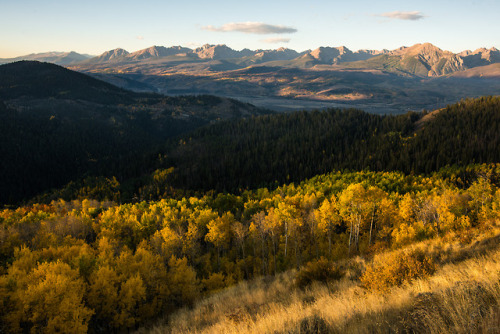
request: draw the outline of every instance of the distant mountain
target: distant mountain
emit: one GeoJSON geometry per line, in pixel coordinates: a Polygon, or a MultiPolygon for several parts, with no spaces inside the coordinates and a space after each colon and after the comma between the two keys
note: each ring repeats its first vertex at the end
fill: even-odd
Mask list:
{"type": "Polygon", "coordinates": [[[0,64],[5,63],[10,63],[25,60],[33,60],[43,62],[48,62],[60,65],[71,65],[79,63],[93,57],[85,54],[80,54],[72,51],[70,52],[52,52],[32,54],[27,55],[13,58],[0,59],[0,64]]]}
{"type": "MultiPolygon", "coordinates": [[[[249,50],[245,53],[249,55],[234,59],[230,60],[234,63],[244,67],[270,62],[279,61],[290,61],[296,59],[304,53],[299,53],[294,50],[282,47],[274,50],[261,50],[261,49],[253,51],[249,50]]],[[[243,53],[246,50],[242,50],[243,53]]]]}
{"type": "Polygon", "coordinates": [[[429,43],[415,45],[410,47],[403,47],[369,59],[365,61],[360,61],[346,65],[351,68],[356,68],[377,69],[399,73],[406,75],[412,75],[422,77],[436,77],[466,70],[473,67],[489,65],[490,64],[500,62],[500,53],[497,49],[493,48],[489,50],[485,49],[479,49],[473,52],[467,51],[457,54],[443,50],[429,43]]]}
{"type": "Polygon", "coordinates": [[[340,55],[340,52],[338,48],[328,47],[320,47],[308,53],[311,56],[319,62],[325,64],[330,64],[337,63],[340,55]]]}
{"type": "Polygon", "coordinates": [[[474,51],[470,51],[468,50],[461,53],[458,55],[464,60],[464,64],[469,68],[487,65],[500,62],[500,51],[495,48],[487,49],[481,48],[474,51]]]}
{"type": "Polygon", "coordinates": [[[297,54],[297,58],[292,62],[287,65],[290,66],[296,66],[300,68],[312,67],[316,65],[330,65],[363,60],[367,60],[380,54],[384,54],[390,52],[386,50],[379,51],[375,50],[361,50],[354,52],[343,46],[338,47],[320,47],[311,51],[310,50],[297,54]]]}
{"type": "Polygon", "coordinates": [[[466,69],[462,58],[448,51],[444,51],[429,43],[417,44],[411,47],[398,49],[392,52],[388,55],[396,57],[401,57],[401,68],[405,69],[410,73],[422,76],[438,76],[466,69]]]}
{"type": "Polygon", "coordinates": [[[378,55],[385,54],[389,53],[390,51],[386,49],[378,50],[361,49],[356,52],[360,55],[358,56],[365,59],[357,59],[360,60],[364,60],[378,55]]]}
{"type": "Polygon", "coordinates": [[[260,58],[261,62],[280,60],[289,60],[294,59],[300,56],[300,55],[301,54],[294,50],[282,47],[275,50],[257,50],[254,56],[254,57],[259,58],[260,58]]]}
{"type": "Polygon", "coordinates": [[[99,56],[92,58],[87,61],[90,63],[98,63],[112,61],[122,59],[126,56],[129,55],[129,52],[123,49],[119,48],[111,50],[105,52],[99,56]]]}
{"type": "Polygon", "coordinates": [[[197,54],[199,58],[204,59],[210,59],[217,60],[224,59],[235,58],[243,56],[247,56],[251,54],[251,50],[245,50],[242,52],[237,51],[230,48],[225,45],[214,45],[206,44],[201,47],[194,49],[193,53],[197,54]]]}

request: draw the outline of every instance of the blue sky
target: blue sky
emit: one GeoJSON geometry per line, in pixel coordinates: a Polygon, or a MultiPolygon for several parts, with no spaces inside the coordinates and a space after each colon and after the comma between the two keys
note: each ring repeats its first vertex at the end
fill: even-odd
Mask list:
{"type": "Polygon", "coordinates": [[[500,47],[500,0],[436,0],[432,1],[356,0],[347,1],[291,0],[256,0],[250,1],[200,0],[145,0],[141,1],[95,0],[0,0],[0,58],[12,57],[33,53],[52,51],[72,51],[97,55],[105,51],[120,47],[132,52],[154,45],[170,46],[179,45],[193,48],[205,44],[226,44],[235,49],[274,49],[282,46],[301,51],[322,46],[347,46],[350,50],[367,49],[392,49],[417,43],[430,42],[441,48],[455,52],[482,47],[500,47]]]}

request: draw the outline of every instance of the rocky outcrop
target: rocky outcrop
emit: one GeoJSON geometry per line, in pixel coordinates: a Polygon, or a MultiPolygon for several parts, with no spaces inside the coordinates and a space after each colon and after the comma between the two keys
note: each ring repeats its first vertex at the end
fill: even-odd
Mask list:
{"type": "Polygon", "coordinates": [[[105,52],[99,56],[91,59],[89,61],[98,63],[110,61],[120,59],[128,55],[130,53],[124,49],[118,48],[117,49],[111,50],[105,52]]]}
{"type": "Polygon", "coordinates": [[[344,46],[338,47],[320,47],[314,50],[309,52],[309,55],[315,59],[322,64],[338,64],[340,63],[357,61],[369,59],[378,55],[386,53],[390,51],[384,49],[380,51],[376,50],[359,50],[354,52],[344,46]]]}
{"type": "Polygon", "coordinates": [[[500,51],[495,48],[488,49],[484,48],[481,48],[474,51],[467,50],[459,54],[462,58],[467,67],[470,68],[489,65],[495,63],[500,63],[500,51]]]}
{"type": "Polygon", "coordinates": [[[139,60],[164,57],[184,53],[191,52],[191,49],[178,46],[173,46],[168,48],[161,46],[152,46],[152,47],[145,49],[137,51],[128,55],[127,57],[128,59],[139,60]]]}
{"type": "Polygon", "coordinates": [[[259,58],[263,62],[267,61],[286,60],[291,60],[297,58],[300,54],[294,50],[282,47],[275,50],[256,50],[254,56],[259,58]]]}
{"type": "MultiPolygon", "coordinates": [[[[205,44],[201,47],[194,49],[193,53],[197,54],[199,58],[204,59],[211,59],[216,60],[234,58],[241,57],[241,53],[226,46],[222,44],[216,45],[205,44]]],[[[247,53],[249,52],[244,52],[247,53]]]]}

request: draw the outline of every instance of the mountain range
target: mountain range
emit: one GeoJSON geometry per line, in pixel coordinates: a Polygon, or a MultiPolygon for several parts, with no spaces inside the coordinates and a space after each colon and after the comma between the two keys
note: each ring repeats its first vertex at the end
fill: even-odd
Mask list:
{"type": "MultiPolygon", "coordinates": [[[[429,43],[425,43],[391,50],[364,50],[352,51],[345,47],[321,47],[301,52],[285,48],[270,50],[235,50],[225,45],[206,45],[193,49],[180,46],[154,46],[133,52],[118,48],[94,57],[72,53],[60,54],[57,58],[52,54],[30,55],[26,57],[60,64],[74,70],[85,73],[123,88],[139,92],[154,92],[168,95],[207,94],[234,98],[260,106],[277,110],[306,109],[333,107],[354,107],[377,113],[400,113],[407,110],[436,109],[465,97],[475,97],[487,95],[498,95],[500,91],[500,51],[493,47],[455,53],[443,50],[429,43]]],[[[0,62],[11,62],[13,59],[5,59],[0,62]]]]}
{"type": "Polygon", "coordinates": [[[8,59],[0,59],[1,63],[7,63],[22,60],[35,60],[55,63],[61,65],[72,65],[76,67],[86,68],[105,63],[134,63],[162,59],[168,62],[173,55],[179,62],[198,61],[227,60],[241,68],[273,61],[292,61],[285,65],[293,67],[312,68],[318,65],[336,65],[348,63],[347,68],[357,68],[389,70],[405,75],[415,75],[423,77],[435,77],[500,62],[500,51],[494,47],[489,49],[481,48],[474,51],[468,50],[457,53],[443,50],[429,43],[424,43],[408,47],[404,46],[394,50],[364,50],[352,51],[345,46],[333,47],[328,46],[300,52],[283,47],[273,50],[254,50],[244,49],[239,51],[222,44],[216,45],[206,44],[195,49],[179,46],[166,47],[162,46],[152,46],[145,49],[132,52],[119,48],[107,51],[98,56],[94,56],[72,52],[51,52],[34,54],[8,59]]]}

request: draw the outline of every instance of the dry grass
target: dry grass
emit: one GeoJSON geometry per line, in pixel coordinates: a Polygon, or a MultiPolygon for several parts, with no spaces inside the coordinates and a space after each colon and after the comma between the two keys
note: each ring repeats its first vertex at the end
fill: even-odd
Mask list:
{"type": "Polygon", "coordinates": [[[500,229],[495,228],[478,236],[471,237],[469,242],[438,239],[412,246],[411,249],[421,249],[434,258],[439,267],[433,276],[412,281],[384,292],[372,292],[362,287],[358,281],[347,278],[326,285],[314,284],[305,290],[293,289],[295,272],[287,272],[275,278],[264,278],[242,283],[213,295],[199,302],[191,309],[183,309],[149,329],[143,328],[140,333],[349,333],[500,333],[499,311],[500,299],[500,229]]]}

